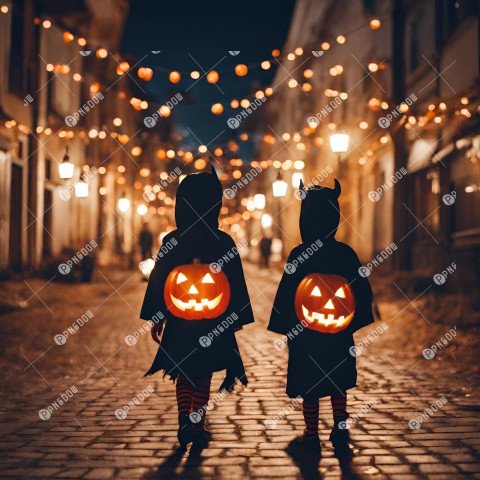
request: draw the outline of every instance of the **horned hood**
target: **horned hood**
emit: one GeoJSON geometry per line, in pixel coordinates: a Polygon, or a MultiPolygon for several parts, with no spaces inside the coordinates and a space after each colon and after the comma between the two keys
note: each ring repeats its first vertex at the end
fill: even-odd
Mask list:
{"type": "Polygon", "coordinates": [[[341,186],[337,179],[335,179],[335,187],[332,189],[315,185],[306,189],[301,181],[300,188],[302,200],[300,216],[300,230],[303,241],[313,241],[317,239],[326,240],[334,238],[340,221],[340,212],[338,198],[341,192],[341,186]]]}

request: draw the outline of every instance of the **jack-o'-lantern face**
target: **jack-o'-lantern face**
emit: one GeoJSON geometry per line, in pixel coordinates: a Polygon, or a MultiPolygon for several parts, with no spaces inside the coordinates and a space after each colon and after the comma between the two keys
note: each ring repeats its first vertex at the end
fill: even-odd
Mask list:
{"type": "Polygon", "coordinates": [[[324,333],[336,333],[345,329],[352,321],[355,311],[355,301],[352,289],[345,278],[339,275],[313,273],[308,275],[302,280],[297,288],[295,298],[295,308],[298,318],[304,322],[308,328],[324,333]]]}
{"type": "Polygon", "coordinates": [[[182,265],[173,269],[168,276],[165,284],[164,293],[164,298],[168,309],[174,316],[190,320],[208,319],[215,318],[224,313],[229,304],[231,294],[229,282],[225,274],[220,271],[215,273],[210,271],[208,264],[203,264],[196,263],[189,265],[182,265]]]}

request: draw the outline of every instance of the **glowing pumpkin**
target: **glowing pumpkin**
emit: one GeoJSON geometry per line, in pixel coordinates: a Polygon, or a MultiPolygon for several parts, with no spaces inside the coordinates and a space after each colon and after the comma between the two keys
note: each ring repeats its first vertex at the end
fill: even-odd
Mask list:
{"type": "Polygon", "coordinates": [[[351,322],[354,316],[355,310],[355,301],[353,292],[347,280],[340,275],[312,273],[307,275],[300,283],[297,288],[295,298],[295,310],[298,317],[308,328],[323,333],[336,333],[345,329],[351,322]]]}
{"type": "Polygon", "coordinates": [[[211,272],[208,264],[194,263],[189,265],[181,265],[173,269],[167,277],[164,290],[164,298],[168,309],[174,316],[189,320],[211,319],[219,316],[224,313],[230,303],[231,291],[227,276],[222,271],[216,272],[211,272]]]}

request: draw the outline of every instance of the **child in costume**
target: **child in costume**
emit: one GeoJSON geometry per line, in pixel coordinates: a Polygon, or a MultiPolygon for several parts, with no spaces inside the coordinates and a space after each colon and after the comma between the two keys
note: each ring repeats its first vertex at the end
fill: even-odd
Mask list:
{"type": "Polygon", "coordinates": [[[334,239],[339,224],[340,214],[338,199],[342,188],[336,178],[334,189],[316,186],[307,189],[300,183],[299,195],[302,199],[300,221],[302,243],[291,251],[275,298],[268,329],[287,336],[289,353],[286,395],[292,398],[303,397],[303,413],[306,427],[303,435],[294,441],[294,445],[318,446],[319,397],[330,396],[333,411],[334,425],[330,438],[336,450],[348,449],[349,437],[346,406],[348,389],[355,387],[357,377],[353,333],[363,327],[373,322],[372,307],[372,292],[367,278],[360,276],[358,270],[361,265],[355,252],[347,245],[334,239]]]}
{"type": "Polygon", "coordinates": [[[206,443],[210,435],[205,426],[205,407],[209,402],[210,384],[213,372],[226,370],[227,375],[219,390],[232,390],[237,379],[246,386],[247,380],[234,332],[244,325],[254,321],[241,263],[234,241],[229,235],[218,229],[218,219],[222,203],[222,186],[212,165],[212,172],[187,175],[179,186],[176,194],[175,217],[177,229],[165,236],[150,277],[141,313],[141,319],[153,321],[152,335],[154,339],[163,332],[157,355],[146,375],[151,375],[160,370],[175,382],[179,421],[178,440],[183,447],[191,442],[206,443]],[[211,335],[219,324],[225,326],[219,335],[211,335]]]}

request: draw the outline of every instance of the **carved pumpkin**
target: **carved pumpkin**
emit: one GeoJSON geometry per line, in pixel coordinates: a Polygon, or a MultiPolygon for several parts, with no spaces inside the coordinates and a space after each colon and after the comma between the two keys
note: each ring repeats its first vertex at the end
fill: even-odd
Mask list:
{"type": "Polygon", "coordinates": [[[221,271],[215,273],[211,272],[208,264],[193,263],[188,265],[180,265],[173,269],[167,277],[164,290],[164,298],[168,309],[174,316],[189,320],[211,319],[219,316],[224,313],[230,302],[231,291],[229,282],[226,275],[221,271]]]}
{"type": "Polygon", "coordinates": [[[355,311],[355,301],[353,292],[347,280],[340,275],[312,273],[307,275],[300,283],[296,290],[295,301],[295,310],[298,317],[307,327],[313,330],[324,333],[336,333],[345,329],[352,321],[355,311]]]}

